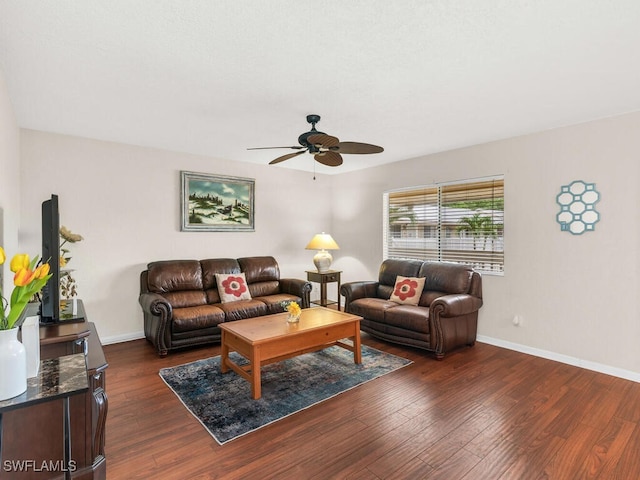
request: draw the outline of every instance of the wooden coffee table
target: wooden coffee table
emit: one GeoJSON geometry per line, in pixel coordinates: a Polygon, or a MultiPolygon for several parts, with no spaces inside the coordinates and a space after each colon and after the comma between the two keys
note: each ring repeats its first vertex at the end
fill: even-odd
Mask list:
{"type": "Polygon", "coordinates": [[[251,383],[252,399],[261,398],[261,366],[303,354],[324,349],[330,346],[337,345],[353,352],[356,365],[361,363],[360,317],[350,314],[322,307],[303,309],[299,322],[291,324],[286,321],[287,313],[263,316],[250,319],[239,320],[221,324],[221,372],[225,373],[232,369],[251,383]],[[230,351],[235,351],[248,360],[248,365],[240,366],[229,358],[230,351]],[[352,339],[353,345],[340,341],[347,338],[352,339]]]}

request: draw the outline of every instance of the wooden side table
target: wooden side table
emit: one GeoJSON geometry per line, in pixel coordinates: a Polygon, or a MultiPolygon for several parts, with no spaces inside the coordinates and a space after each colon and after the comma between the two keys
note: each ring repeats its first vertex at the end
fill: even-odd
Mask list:
{"type": "Polygon", "coordinates": [[[340,291],[341,271],[328,270],[330,271],[321,273],[317,271],[306,271],[308,281],[318,283],[320,284],[320,302],[312,301],[311,303],[325,307],[329,305],[337,304],[339,310],[341,309],[340,304],[340,291]],[[331,301],[327,299],[327,283],[337,283],[337,301],[331,301]]]}

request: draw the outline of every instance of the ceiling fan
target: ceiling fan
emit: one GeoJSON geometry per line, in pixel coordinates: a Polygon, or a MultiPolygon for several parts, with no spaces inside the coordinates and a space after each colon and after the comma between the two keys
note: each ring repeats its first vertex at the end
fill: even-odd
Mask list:
{"type": "Polygon", "coordinates": [[[271,147],[265,147],[247,148],[249,150],[285,148],[301,151],[281,156],[268,163],[271,165],[279,163],[297,156],[306,152],[313,154],[315,160],[322,164],[333,167],[340,166],[343,162],[341,154],[368,154],[379,153],[384,150],[382,147],[365,143],[351,142],[341,142],[337,137],[331,136],[316,130],[315,125],[319,122],[321,117],[315,114],[311,114],[306,117],[307,122],[312,125],[311,130],[302,134],[298,138],[299,146],[271,147]]]}

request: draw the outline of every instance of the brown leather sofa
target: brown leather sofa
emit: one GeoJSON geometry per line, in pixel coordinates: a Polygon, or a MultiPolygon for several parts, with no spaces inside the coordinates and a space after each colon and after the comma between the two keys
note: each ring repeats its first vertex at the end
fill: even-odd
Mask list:
{"type": "Polygon", "coordinates": [[[378,281],[365,281],[345,283],[341,287],[341,294],[345,296],[345,311],[361,316],[361,329],[371,335],[384,340],[423,349],[433,353],[438,359],[442,359],[447,352],[464,345],[473,346],[476,340],[478,311],[483,304],[482,297],[481,275],[472,268],[459,264],[443,262],[424,262],[419,260],[401,259],[388,259],[383,262],[380,268],[378,281]],[[404,277],[425,277],[425,282],[418,305],[404,305],[390,300],[398,274],[404,277]]]}
{"type": "Polygon", "coordinates": [[[156,348],[160,356],[164,356],[171,350],[188,346],[207,344],[220,341],[221,333],[219,323],[283,312],[282,301],[297,301],[303,309],[310,306],[311,283],[297,279],[281,279],[278,263],[272,256],[233,259],[181,260],[158,261],[150,263],[140,276],[140,291],[139,302],[143,310],[145,336],[156,348]],[[245,273],[246,283],[251,299],[222,303],[215,274],[236,274],[245,273]]]}

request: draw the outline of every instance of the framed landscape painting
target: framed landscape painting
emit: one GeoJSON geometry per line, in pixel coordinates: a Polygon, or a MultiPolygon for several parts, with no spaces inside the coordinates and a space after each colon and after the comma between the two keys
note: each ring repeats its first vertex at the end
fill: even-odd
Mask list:
{"type": "Polygon", "coordinates": [[[181,231],[254,231],[254,197],[255,179],[213,175],[193,172],[181,171],[181,231]]]}

